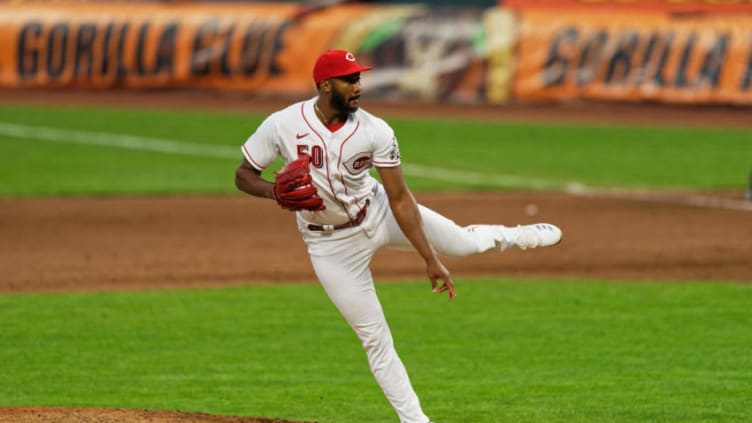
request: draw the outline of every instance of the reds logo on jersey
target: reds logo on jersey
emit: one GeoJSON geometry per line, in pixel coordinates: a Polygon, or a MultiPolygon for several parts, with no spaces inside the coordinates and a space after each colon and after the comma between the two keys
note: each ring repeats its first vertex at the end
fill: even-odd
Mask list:
{"type": "Polygon", "coordinates": [[[343,164],[347,171],[353,175],[356,175],[372,167],[372,155],[369,153],[359,153],[354,156],[343,163],[343,164]]]}
{"type": "Polygon", "coordinates": [[[382,120],[361,109],[351,113],[345,123],[338,131],[332,132],[318,119],[315,104],[317,96],[290,106],[269,116],[243,145],[242,149],[245,156],[255,169],[264,170],[281,155],[288,162],[308,153],[311,158],[310,165],[311,177],[327,208],[317,212],[301,211],[301,218],[309,223],[339,224],[351,220],[363,210],[365,204],[373,195],[372,189],[378,181],[369,172],[374,167],[394,167],[400,164],[398,144],[391,127],[382,120]]]}

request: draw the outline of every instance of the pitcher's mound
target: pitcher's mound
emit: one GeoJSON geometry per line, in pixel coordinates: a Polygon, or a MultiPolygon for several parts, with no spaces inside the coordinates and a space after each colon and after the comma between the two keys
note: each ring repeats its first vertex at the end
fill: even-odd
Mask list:
{"type": "Polygon", "coordinates": [[[83,422],[98,423],[306,423],[304,422],[292,422],[287,420],[258,417],[224,416],[201,413],[187,413],[172,411],[156,411],[133,409],[103,408],[34,407],[0,407],[0,423],[79,423],[83,422]]]}

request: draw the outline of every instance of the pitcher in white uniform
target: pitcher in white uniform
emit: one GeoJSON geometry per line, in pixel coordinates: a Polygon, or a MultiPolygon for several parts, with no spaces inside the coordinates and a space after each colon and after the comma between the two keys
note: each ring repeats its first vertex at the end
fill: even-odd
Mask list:
{"type": "Polygon", "coordinates": [[[311,155],[311,176],[326,208],[320,211],[297,211],[297,222],[317,277],[331,300],[361,340],[372,373],[402,423],[425,423],[430,421],[424,412],[396,350],[376,292],[369,266],[375,251],[381,247],[412,248],[424,259],[428,278],[435,293],[446,292],[450,301],[456,294],[450,275],[439,256],[469,256],[494,249],[503,250],[515,246],[523,249],[556,245],[562,240],[562,230],[548,223],[511,227],[496,225],[475,225],[460,227],[449,219],[417,203],[403,180],[398,143],[392,128],[383,120],[359,108],[361,90],[360,73],[372,69],[358,64],[350,52],[333,49],[321,55],[314,66],[313,77],[318,93],[316,97],[292,105],[268,116],[242,146],[243,160],[236,172],[236,186],[252,196],[273,198],[273,183],[262,179],[261,172],[280,155],[288,163],[303,154],[311,155]],[[368,171],[376,167],[380,183],[368,171]]]}

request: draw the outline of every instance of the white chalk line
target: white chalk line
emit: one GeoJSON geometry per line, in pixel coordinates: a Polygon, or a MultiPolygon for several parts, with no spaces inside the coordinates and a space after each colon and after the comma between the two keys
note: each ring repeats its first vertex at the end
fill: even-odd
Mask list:
{"type": "Polygon", "coordinates": [[[171,154],[228,159],[233,158],[240,160],[242,156],[239,148],[232,148],[224,146],[215,146],[170,139],[145,137],[122,134],[63,129],[41,126],[30,126],[4,122],[0,122],[0,135],[26,139],[46,141],[58,143],[88,145],[171,154]]]}
{"type": "Polygon", "coordinates": [[[740,211],[752,211],[752,200],[731,198],[688,193],[665,193],[653,191],[618,189],[596,189],[591,188],[584,190],[565,190],[568,194],[576,196],[595,198],[605,198],[626,199],[638,201],[688,206],[706,208],[713,208],[740,211]]]}
{"type": "MultiPolygon", "coordinates": [[[[471,172],[414,164],[403,164],[403,172],[409,176],[441,181],[473,185],[481,185],[505,188],[562,191],[574,196],[619,198],[650,202],[677,204],[699,207],[752,211],[752,202],[743,200],[693,194],[669,195],[648,191],[640,191],[621,189],[597,189],[578,182],[564,183],[557,181],[519,176],[471,172]]],[[[172,139],[139,136],[123,134],[65,129],[42,126],[32,126],[0,121],[0,135],[17,138],[68,144],[89,145],[168,154],[225,159],[242,159],[240,147],[217,146],[172,139]]]]}

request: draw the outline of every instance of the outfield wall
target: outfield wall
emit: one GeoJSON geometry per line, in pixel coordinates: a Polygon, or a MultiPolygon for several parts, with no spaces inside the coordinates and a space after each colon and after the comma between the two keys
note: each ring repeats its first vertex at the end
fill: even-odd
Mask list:
{"type": "Polygon", "coordinates": [[[646,0],[624,1],[535,0],[527,2],[505,0],[506,7],[477,8],[471,7],[431,8],[420,4],[394,5],[354,4],[312,10],[293,3],[181,3],[112,4],[106,3],[0,4],[0,87],[38,88],[137,89],[194,88],[239,90],[266,96],[296,97],[314,92],[310,69],[319,53],[330,48],[345,48],[355,53],[359,60],[377,68],[364,75],[364,85],[372,99],[465,103],[504,103],[586,99],[604,101],[656,101],[670,103],[752,105],[752,0],[735,2],[646,0]]]}

